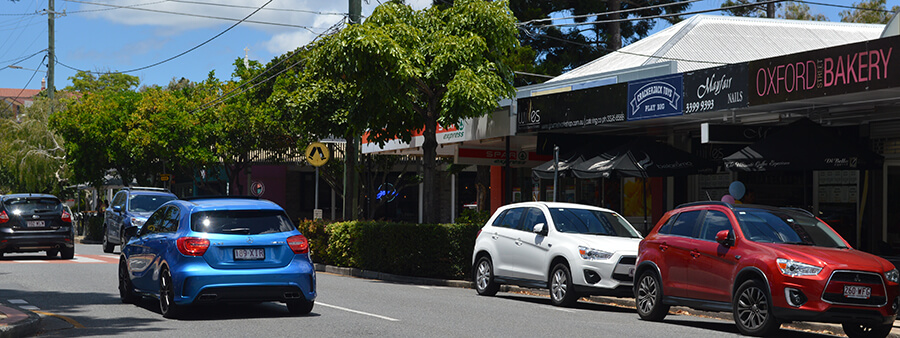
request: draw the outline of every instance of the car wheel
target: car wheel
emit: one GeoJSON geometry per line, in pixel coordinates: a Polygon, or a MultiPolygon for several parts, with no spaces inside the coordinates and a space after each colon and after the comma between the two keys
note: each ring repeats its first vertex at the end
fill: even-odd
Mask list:
{"type": "Polygon", "coordinates": [[[59,250],[57,249],[51,249],[46,251],[46,255],[48,258],[52,258],[56,257],[59,253],[59,250]]]}
{"type": "Polygon", "coordinates": [[[160,310],[163,316],[163,317],[172,319],[177,318],[180,313],[181,307],[174,302],[175,292],[171,275],[168,268],[164,267],[160,274],[160,287],[159,296],[160,310]]]}
{"type": "Polygon", "coordinates": [[[876,337],[880,338],[887,337],[892,329],[892,323],[875,325],[855,323],[843,323],[842,326],[845,334],[850,338],[861,338],[876,337]]]}
{"type": "Polygon", "coordinates": [[[668,313],[670,305],[664,305],[662,301],[663,297],[662,286],[660,279],[655,272],[648,270],[643,273],[639,277],[635,295],[637,311],[641,319],[651,321],[661,321],[668,313]]]}
{"type": "Polygon", "coordinates": [[[780,325],[772,312],[771,298],[768,293],[763,283],[758,280],[750,279],[741,284],[737,291],[733,301],[733,313],[736,324],[739,330],[743,335],[756,336],[767,336],[779,329],[780,325]]]}
{"type": "Polygon", "coordinates": [[[293,300],[287,302],[287,306],[289,311],[292,315],[306,315],[310,313],[314,305],[314,301],[300,300],[293,300]]]}
{"type": "Polygon", "coordinates": [[[107,228],[105,226],[103,230],[104,234],[102,242],[102,248],[103,252],[108,253],[112,253],[114,249],[114,244],[111,244],[109,241],[107,228]]]}
{"type": "Polygon", "coordinates": [[[476,265],[475,276],[475,285],[477,293],[484,296],[494,296],[498,291],[500,285],[494,281],[494,277],[492,263],[489,257],[481,257],[476,265]]]}
{"type": "Polygon", "coordinates": [[[574,289],[570,271],[567,265],[560,263],[555,266],[552,270],[549,282],[549,286],[551,299],[551,303],[556,306],[570,306],[576,303],[579,297],[574,289]]]}
{"type": "Polygon", "coordinates": [[[122,303],[131,304],[136,303],[138,296],[134,292],[134,287],[127,269],[127,265],[125,263],[124,258],[120,259],[118,276],[119,280],[118,287],[122,303]]]}
{"type": "Polygon", "coordinates": [[[60,248],[61,257],[62,259],[69,260],[74,258],[75,247],[74,249],[74,247],[68,248],[70,247],[65,247],[61,249],[60,248]]]}

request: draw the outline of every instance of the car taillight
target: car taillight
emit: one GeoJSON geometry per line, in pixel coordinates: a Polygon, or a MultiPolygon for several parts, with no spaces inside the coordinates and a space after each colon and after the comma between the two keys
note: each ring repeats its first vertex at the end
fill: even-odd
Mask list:
{"type": "Polygon", "coordinates": [[[72,221],[71,216],[67,211],[63,211],[61,216],[61,220],[64,222],[68,222],[71,223],[72,221]]]}
{"type": "Polygon", "coordinates": [[[295,254],[305,254],[309,252],[309,248],[308,241],[306,237],[302,235],[296,235],[288,238],[287,242],[289,246],[295,254]]]}
{"type": "Polygon", "coordinates": [[[5,223],[9,221],[9,217],[6,211],[2,211],[1,213],[0,211],[0,223],[5,223]]]}
{"type": "Polygon", "coordinates": [[[210,244],[209,240],[203,238],[189,237],[182,237],[178,238],[176,242],[178,250],[183,254],[189,256],[202,256],[207,250],[210,244]]]}

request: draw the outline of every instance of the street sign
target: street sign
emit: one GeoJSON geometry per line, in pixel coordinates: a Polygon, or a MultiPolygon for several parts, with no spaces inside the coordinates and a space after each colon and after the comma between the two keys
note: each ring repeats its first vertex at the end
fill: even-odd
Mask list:
{"type": "Polygon", "coordinates": [[[323,217],[323,209],[314,209],[313,212],[314,216],[313,214],[315,220],[321,220],[323,217]]]}
{"type": "Polygon", "coordinates": [[[265,185],[261,182],[257,181],[253,181],[251,185],[250,191],[253,196],[258,196],[256,197],[263,195],[265,191],[265,185]]]}
{"type": "Polygon", "coordinates": [[[171,174],[160,174],[160,180],[164,182],[169,181],[170,181],[173,175],[171,174]]]}
{"type": "Polygon", "coordinates": [[[305,154],[308,162],[313,166],[318,167],[324,165],[330,158],[330,151],[325,144],[318,142],[312,142],[307,148],[305,154]]]}

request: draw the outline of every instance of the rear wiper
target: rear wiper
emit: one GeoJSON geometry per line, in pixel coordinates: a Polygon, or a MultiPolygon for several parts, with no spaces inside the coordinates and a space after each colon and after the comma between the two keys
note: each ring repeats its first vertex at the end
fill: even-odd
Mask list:
{"type": "Polygon", "coordinates": [[[232,228],[230,229],[223,229],[222,232],[223,232],[233,233],[231,232],[247,234],[251,233],[249,228],[232,228]]]}
{"type": "Polygon", "coordinates": [[[42,213],[52,211],[52,209],[32,209],[33,213],[42,213]]]}

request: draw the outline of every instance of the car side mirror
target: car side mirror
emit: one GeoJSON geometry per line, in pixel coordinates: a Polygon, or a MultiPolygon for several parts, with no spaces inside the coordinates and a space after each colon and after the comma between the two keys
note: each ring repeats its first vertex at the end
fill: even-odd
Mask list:
{"type": "Polygon", "coordinates": [[[534,233],[542,235],[546,235],[547,233],[546,224],[544,223],[538,223],[534,225],[533,230],[534,233]]]}
{"type": "Polygon", "coordinates": [[[136,227],[132,226],[133,227],[128,227],[124,229],[123,233],[123,237],[126,238],[132,238],[137,236],[139,229],[140,228],[136,227]]]}
{"type": "Polygon", "coordinates": [[[112,210],[116,212],[121,212],[122,210],[121,206],[117,205],[112,207],[112,210]]]}
{"type": "Polygon", "coordinates": [[[734,245],[734,238],[731,232],[731,230],[720,230],[716,235],[716,242],[726,247],[730,247],[734,245]]]}

